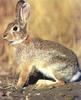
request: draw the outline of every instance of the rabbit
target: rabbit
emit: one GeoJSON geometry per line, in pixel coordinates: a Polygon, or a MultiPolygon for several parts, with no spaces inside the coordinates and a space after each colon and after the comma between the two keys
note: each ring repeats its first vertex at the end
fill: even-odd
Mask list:
{"type": "Polygon", "coordinates": [[[24,88],[23,87],[25,83],[25,82],[29,80],[30,75],[36,71],[38,71],[42,73],[45,76],[52,79],[53,80],[41,79],[40,79],[36,82],[35,87],[37,89],[41,89],[47,87],[47,88],[51,88],[61,86],[65,84],[66,83],[70,82],[74,82],[79,79],[79,78],[81,75],[79,66],[78,59],[75,53],[69,49],[62,45],[56,42],[48,40],[44,40],[39,38],[32,38],[28,33],[26,29],[27,25],[27,21],[29,17],[30,13],[30,4],[25,2],[24,0],[20,0],[17,2],[16,9],[16,17],[14,21],[10,23],[9,23],[2,37],[4,40],[8,42],[11,47],[12,45],[13,51],[13,59],[16,63],[18,67],[18,70],[19,78],[16,87],[18,89],[24,88]]]}

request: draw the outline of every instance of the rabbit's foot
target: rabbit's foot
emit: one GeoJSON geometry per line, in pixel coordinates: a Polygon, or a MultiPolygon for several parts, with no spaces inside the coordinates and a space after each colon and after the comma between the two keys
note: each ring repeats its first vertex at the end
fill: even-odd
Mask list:
{"type": "Polygon", "coordinates": [[[54,82],[49,80],[45,80],[39,79],[41,80],[38,80],[35,86],[36,87],[34,88],[38,90],[39,89],[44,89],[49,88],[49,86],[54,84],[54,82]]]}
{"type": "Polygon", "coordinates": [[[35,89],[38,89],[36,90],[41,89],[49,89],[61,86],[65,84],[65,82],[63,81],[59,81],[59,80],[55,82],[54,82],[50,80],[38,80],[36,84],[35,89]]]}
{"type": "Polygon", "coordinates": [[[18,83],[15,88],[17,89],[15,90],[19,90],[18,91],[22,89],[23,87],[23,85],[18,83]]]}
{"type": "Polygon", "coordinates": [[[23,87],[25,83],[25,81],[24,80],[20,80],[22,79],[20,78],[17,83],[16,87],[14,87],[18,90],[21,90],[23,87]]]}

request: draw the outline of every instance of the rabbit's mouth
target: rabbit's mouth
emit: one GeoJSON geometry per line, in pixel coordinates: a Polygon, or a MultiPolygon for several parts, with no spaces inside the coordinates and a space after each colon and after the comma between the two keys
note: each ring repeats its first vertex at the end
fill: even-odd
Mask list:
{"type": "Polygon", "coordinates": [[[19,44],[23,42],[23,40],[17,40],[15,41],[9,41],[10,44],[14,45],[19,44]]]}
{"type": "Polygon", "coordinates": [[[17,40],[13,40],[12,42],[12,40],[8,42],[13,45],[14,45],[22,43],[26,38],[26,37],[23,39],[17,40]]]}
{"type": "Polygon", "coordinates": [[[9,41],[10,44],[14,45],[19,44],[23,42],[23,40],[17,40],[15,41],[9,41]]]}

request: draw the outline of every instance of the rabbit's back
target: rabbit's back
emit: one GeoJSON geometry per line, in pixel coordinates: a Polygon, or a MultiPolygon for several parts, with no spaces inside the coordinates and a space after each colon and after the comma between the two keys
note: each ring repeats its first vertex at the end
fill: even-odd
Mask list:
{"type": "Polygon", "coordinates": [[[74,52],[60,44],[56,42],[52,41],[44,40],[37,38],[38,39],[33,39],[34,48],[37,50],[44,51],[44,52],[48,52],[50,55],[52,53],[53,54],[54,52],[54,56],[63,56],[69,59],[76,60],[77,58],[74,52]]]}

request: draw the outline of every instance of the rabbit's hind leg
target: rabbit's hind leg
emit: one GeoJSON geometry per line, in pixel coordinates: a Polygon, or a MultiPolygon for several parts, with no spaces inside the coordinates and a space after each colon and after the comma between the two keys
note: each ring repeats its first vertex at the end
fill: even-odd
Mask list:
{"type": "Polygon", "coordinates": [[[50,80],[45,80],[41,79],[39,80],[38,80],[36,84],[35,89],[48,89],[61,86],[65,84],[65,82],[60,80],[56,80],[55,82],[50,80]]]}

